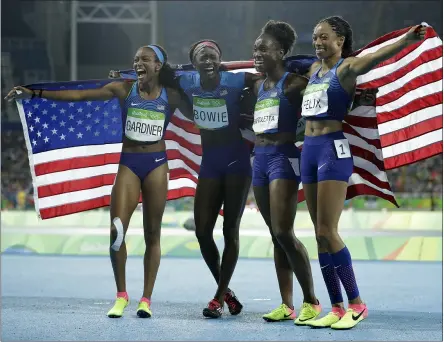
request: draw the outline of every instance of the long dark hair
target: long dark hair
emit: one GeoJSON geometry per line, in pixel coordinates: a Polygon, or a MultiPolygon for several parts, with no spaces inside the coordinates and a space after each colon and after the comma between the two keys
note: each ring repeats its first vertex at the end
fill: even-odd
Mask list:
{"type": "Polygon", "coordinates": [[[334,32],[339,36],[344,37],[344,41],[342,49],[341,57],[345,58],[350,56],[353,51],[353,32],[349,23],[340,16],[333,16],[322,19],[318,24],[325,22],[329,24],[334,32]]]}
{"type": "MultiPolygon", "coordinates": [[[[169,88],[180,89],[179,81],[177,75],[176,77],[175,71],[167,61],[168,57],[167,53],[163,47],[159,45],[154,45],[152,46],[156,46],[161,52],[164,58],[164,62],[160,70],[159,75],[159,83],[163,86],[169,88]]],[[[156,60],[160,62],[160,61],[156,54],[156,60]]]]}

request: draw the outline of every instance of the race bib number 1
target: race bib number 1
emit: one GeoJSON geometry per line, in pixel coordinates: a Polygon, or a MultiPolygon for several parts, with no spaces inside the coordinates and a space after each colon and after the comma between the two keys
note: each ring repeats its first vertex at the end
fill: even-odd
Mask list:
{"type": "Polygon", "coordinates": [[[350,158],[351,156],[350,148],[349,143],[347,139],[337,139],[339,140],[334,140],[335,147],[337,155],[338,158],[341,159],[346,158],[350,158]]]}

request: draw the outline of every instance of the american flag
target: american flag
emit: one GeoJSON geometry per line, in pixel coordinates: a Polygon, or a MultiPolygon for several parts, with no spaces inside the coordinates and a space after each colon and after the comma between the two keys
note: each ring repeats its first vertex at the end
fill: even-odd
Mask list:
{"type": "MultiPolygon", "coordinates": [[[[416,162],[439,154],[443,152],[442,133],[442,106],[443,50],[442,41],[432,27],[428,27],[425,40],[409,46],[393,57],[381,63],[368,73],[357,78],[357,84],[359,88],[379,88],[376,100],[376,113],[377,127],[370,121],[367,128],[378,130],[380,143],[374,146],[381,149],[384,160],[384,165],[387,170],[416,162]]],[[[358,57],[371,53],[402,38],[410,28],[401,30],[386,34],[353,54],[358,57]]],[[[377,139],[376,134],[372,134],[368,131],[366,137],[370,139],[377,139]]],[[[367,119],[361,118],[362,126],[367,119]]],[[[346,121],[352,125],[357,121],[346,121]]]]}
{"type": "MultiPolygon", "coordinates": [[[[354,171],[350,179],[347,198],[352,198],[358,195],[376,195],[397,205],[384,169],[394,168],[442,153],[442,42],[430,27],[426,40],[403,50],[395,57],[381,64],[357,80],[360,88],[379,88],[375,106],[359,106],[350,112],[344,123],[344,131],[350,143],[354,161],[354,171]]],[[[35,98],[17,102],[26,140],[34,191],[35,208],[40,218],[44,219],[76,213],[110,205],[111,190],[120,158],[122,130],[120,107],[117,99],[107,101],[63,102],[35,98]]],[[[194,195],[201,158],[200,138],[198,129],[177,110],[171,120],[165,136],[170,174],[168,200],[194,195]]],[[[93,80],[77,82],[31,84],[32,89],[60,90],[65,89],[85,89],[103,86],[112,80],[93,80]]],[[[371,52],[401,37],[409,29],[405,29],[383,36],[357,52],[358,56],[371,52]]],[[[251,61],[225,63],[230,70],[255,72],[251,61]]],[[[299,200],[304,201],[302,186],[299,191],[299,200]]]]}

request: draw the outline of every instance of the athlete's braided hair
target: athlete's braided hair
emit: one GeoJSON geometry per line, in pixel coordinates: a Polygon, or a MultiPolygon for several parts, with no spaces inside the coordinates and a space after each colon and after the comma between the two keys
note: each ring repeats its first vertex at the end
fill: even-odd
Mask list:
{"type": "Polygon", "coordinates": [[[284,52],[286,56],[292,49],[297,39],[297,35],[293,27],[289,24],[285,22],[279,21],[269,20],[262,29],[261,33],[269,35],[273,37],[281,46],[284,52]]]}
{"type": "Polygon", "coordinates": [[[333,31],[339,36],[344,37],[344,40],[341,57],[345,58],[351,55],[353,51],[353,32],[349,23],[340,16],[332,16],[322,19],[318,24],[318,25],[323,22],[327,23],[331,26],[333,31]]]}

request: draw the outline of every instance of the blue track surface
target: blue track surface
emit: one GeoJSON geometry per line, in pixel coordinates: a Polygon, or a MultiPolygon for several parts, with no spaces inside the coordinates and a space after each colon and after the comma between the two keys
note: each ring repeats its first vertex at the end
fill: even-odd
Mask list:
{"type": "MultiPolygon", "coordinates": [[[[134,313],[142,290],[143,275],[141,258],[129,258],[127,269],[127,288],[132,302],[122,319],[108,319],[106,314],[115,295],[114,281],[108,257],[77,257],[2,255],[2,325],[1,340],[181,340],[353,340],[368,340],[377,341],[401,340],[420,341],[431,340],[442,341],[442,263],[362,262],[354,263],[362,297],[367,302],[369,309],[369,318],[350,331],[316,330],[306,327],[297,327],[290,321],[279,323],[266,323],[260,316],[280,304],[280,298],[272,260],[240,259],[230,286],[244,304],[244,311],[237,317],[225,315],[219,320],[205,320],[201,314],[203,308],[214,294],[215,284],[202,259],[186,259],[166,258],[162,260],[153,298],[153,319],[139,319],[134,313]]],[[[316,290],[326,313],[330,308],[329,301],[317,263],[312,263],[316,290]]],[[[299,307],[301,300],[300,289],[295,279],[295,305],[299,307]]]]}

